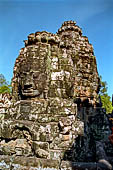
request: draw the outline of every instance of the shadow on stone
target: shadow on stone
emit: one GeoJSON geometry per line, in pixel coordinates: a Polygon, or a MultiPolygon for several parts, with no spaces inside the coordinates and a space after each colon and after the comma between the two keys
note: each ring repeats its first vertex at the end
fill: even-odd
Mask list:
{"type": "Polygon", "coordinates": [[[88,99],[82,102],[78,98],[75,102],[77,103],[78,109],[77,113],[78,113],[77,117],[82,121],[84,122],[84,133],[81,137],[79,134],[75,141],[70,149],[65,152],[63,159],[65,161],[69,160],[71,166],[73,170],[82,170],[86,169],[90,170],[95,169],[103,170],[112,169],[113,163],[113,146],[110,141],[109,137],[111,134],[111,130],[112,124],[109,120],[109,115],[107,116],[104,109],[103,109],[98,105],[95,107],[89,103],[88,99]]]}

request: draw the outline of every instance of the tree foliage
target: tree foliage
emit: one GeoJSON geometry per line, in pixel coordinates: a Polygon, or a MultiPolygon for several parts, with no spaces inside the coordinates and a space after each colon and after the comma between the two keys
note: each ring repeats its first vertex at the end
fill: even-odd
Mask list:
{"type": "Polygon", "coordinates": [[[7,82],[3,74],[0,74],[0,94],[9,93],[11,93],[11,84],[10,86],[9,82],[7,82]]]}
{"type": "Polygon", "coordinates": [[[112,113],[113,108],[111,100],[111,97],[108,95],[107,88],[108,90],[107,86],[107,82],[106,81],[102,81],[102,77],[100,75],[100,82],[101,84],[100,93],[99,93],[101,98],[102,106],[102,107],[106,109],[106,113],[112,113]]]}

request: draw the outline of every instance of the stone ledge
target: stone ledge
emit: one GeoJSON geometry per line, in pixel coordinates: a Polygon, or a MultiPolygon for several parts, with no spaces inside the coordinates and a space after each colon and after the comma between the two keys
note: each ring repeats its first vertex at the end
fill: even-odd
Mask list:
{"type": "Polygon", "coordinates": [[[60,165],[61,170],[98,170],[96,169],[103,170],[109,170],[113,169],[113,167],[111,167],[110,163],[107,162],[109,161],[97,162],[74,162],[62,161],[61,166],[60,165]]]}
{"type": "Polygon", "coordinates": [[[25,157],[19,156],[15,157],[7,156],[0,156],[0,169],[5,170],[11,170],[9,169],[14,170],[58,170],[59,168],[59,161],[55,160],[45,159],[41,159],[34,157],[25,157]]]}
{"type": "Polygon", "coordinates": [[[44,159],[33,157],[26,157],[18,156],[14,157],[10,156],[0,156],[0,169],[5,170],[10,170],[8,169],[15,170],[60,170],[83,170],[87,169],[88,170],[98,170],[96,169],[104,170],[108,170],[112,169],[113,167],[111,169],[110,167],[106,162],[107,161],[101,162],[97,162],[99,163],[93,162],[76,162],[62,161],[60,165],[60,162],[57,160],[44,159]]]}

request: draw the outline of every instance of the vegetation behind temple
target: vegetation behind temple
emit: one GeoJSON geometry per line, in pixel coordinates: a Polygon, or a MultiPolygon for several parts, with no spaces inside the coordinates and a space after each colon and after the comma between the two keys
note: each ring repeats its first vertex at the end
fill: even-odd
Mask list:
{"type": "Polygon", "coordinates": [[[102,105],[102,107],[106,109],[106,113],[112,113],[113,108],[110,96],[108,95],[107,88],[107,82],[102,80],[102,76],[100,76],[100,80],[101,86],[99,94],[100,94],[102,105]]]}
{"type": "Polygon", "coordinates": [[[9,93],[11,93],[11,84],[7,81],[6,80],[3,74],[0,74],[0,94],[9,93]]]}

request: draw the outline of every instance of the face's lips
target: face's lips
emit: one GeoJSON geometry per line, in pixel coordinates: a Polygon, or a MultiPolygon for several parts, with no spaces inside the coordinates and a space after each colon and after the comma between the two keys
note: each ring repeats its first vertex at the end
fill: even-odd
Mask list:
{"type": "Polygon", "coordinates": [[[23,90],[22,94],[25,96],[36,96],[40,95],[40,94],[39,90],[36,90],[30,89],[28,90],[23,90]]]}

